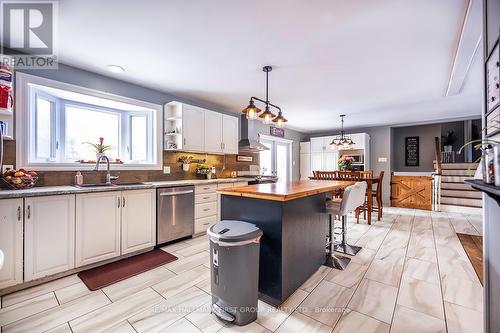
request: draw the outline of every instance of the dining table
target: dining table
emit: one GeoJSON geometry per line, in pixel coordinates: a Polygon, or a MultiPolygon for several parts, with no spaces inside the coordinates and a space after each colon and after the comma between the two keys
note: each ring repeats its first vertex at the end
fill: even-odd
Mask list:
{"type": "MultiPolygon", "coordinates": [[[[348,180],[361,181],[365,181],[367,184],[367,199],[366,204],[368,212],[367,223],[371,226],[372,218],[371,214],[373,210],[373,185],[380,183],[380,177],[371,175],[367,173],[361,173],[361,179],[355,178],[355,174],[358,177],[359,173],[353,170],[353,175],[352,179],[351,179],[345,175],[345,173],[343,177],[336,177],[335,174],[337,173],[333,172],[325,172],[330,174],[328,180],[335,181],[344,181],[348,180]]],[[[383,211],[382,207],[379,207],[377,216],[377,220],[380,221],[383,211]]],[[[309,177],[310,180],[318,180],[318,178],[314,177],[309,177]]]]}

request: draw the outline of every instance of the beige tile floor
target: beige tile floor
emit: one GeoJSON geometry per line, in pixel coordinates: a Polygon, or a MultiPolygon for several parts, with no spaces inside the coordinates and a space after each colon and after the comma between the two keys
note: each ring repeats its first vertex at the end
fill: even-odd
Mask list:
{"type": "Polygon", "coordinates": [[[259,301],[259,315],[257,321],[244,327],[228,325],[210,314],[210,295],[208,242],[206,237],[200,237],[171,245],[164,248],[178,256],[179,260],[91,293],[75,275],[67,277],[2,297],[2,307],[0,311],[0,325],[3,333],[18,332],[212,332],[270,332],[287,333],[291,332],[380,333],[419,332],[482,333],[482,287],[455,233],[481,234],[480,217],[458,214],[429,212],[405,209],[387,208],[382,221],[369,226],[365,224],[355,224],[353,218],[349,218],[349,242],[363,247],[345,271],[337,271],[323,266],[307,281],[278,309],[259,301]]]}

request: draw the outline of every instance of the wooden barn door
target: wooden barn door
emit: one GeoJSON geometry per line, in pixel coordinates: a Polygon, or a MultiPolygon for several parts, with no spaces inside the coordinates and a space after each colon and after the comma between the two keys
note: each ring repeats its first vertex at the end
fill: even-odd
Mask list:
{"type": "Polygon", "coordinates": [[[421,176],[392,176],[391,181],[391,206],[398,207],[419,209],[428,210],[432,210],[432,181],[431,177],[421,176]]]}

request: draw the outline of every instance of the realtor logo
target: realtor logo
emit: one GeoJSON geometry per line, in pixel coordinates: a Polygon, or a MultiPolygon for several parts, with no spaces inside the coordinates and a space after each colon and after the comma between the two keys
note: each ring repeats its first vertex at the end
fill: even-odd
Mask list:
{"type": "Polygon", "coordinates": [[[57,1],[0,1],[1,5],[1,16],[2,20],[1,29],[1,43],[2,47],[1,54],[13,56],[15,59],[13,65],[19,68],[48,67],[54,67],[56,58],[55,35],[56,37],[57,1]]]}

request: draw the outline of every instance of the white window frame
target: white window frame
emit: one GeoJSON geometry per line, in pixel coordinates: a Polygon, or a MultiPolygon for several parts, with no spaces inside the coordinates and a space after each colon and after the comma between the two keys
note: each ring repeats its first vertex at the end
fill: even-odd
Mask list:
{"type": "MultiPolygon", "coordinates": [[[[162,144],[162,130],[163,116],[162,112],[163,106],[147,102],[95,90],[19,72],[16,72],[16,79],[15,125],[16,133],[16,166],[19,168],[25,168],[38,171],[61,171],[94,170],[94,164],[63,163],[59,163],[39,161],[34,161],[30,162],[30,157],[35,153],[29,150],[34,147],[33,142],[28,141],[35,135],[30,135],[35,127],[31,120],[29,112],[31,107],[30,103],[36,103],[36,100],[31,98],[30,90],[30,85],[38,85],[106,99],[138,106],[139,107],[153,110],[148,125],[152,125],[152,135],[148,139],[148,146],[151,151],[153,163],[136,163],[114,164],[110,165],[112,170],[162,170],[163,163],[162,144]]],[[[66,104],[73,104],[77,106],[82,106],[86,104],[75,101],[68,102],[66,104]]],[[[128,115],[136,114],[134,111],[125,113],[128,115]]],[[[124,145],[120,145],[120,149],[124,149],[124,145]]],[[[63,112],[63,110],[56,110],[56,112],[63,112]]],[[[62,144],[61,137],[58,142],[62,144]]],[[[125,130],[122,125],[121,131],[125,130]]],[[[131,140],[127,136],[126,140],[131,140]]],[[[56,116],[57,120],[61,118],[56,116]]],[[[127,123],[122,121],[122,124],[127,123]]]]}
{"type": "MultiPolygon", "coordinates": [[[[292,167],[293,160],[292,156],[293,150],[293,140],[282,138],[267,135],[261,134],[259,134],[259,142],[265,141],[269,141],[273,143],[274,146],[277,143],[283,143],[288,145],[288,153],[287,151],[288,159],[288,167],[287,173],[288,179],[285,181],[292,181],[293,177],[293,165],[292,167]]],[[[276,164],[275,157],[276,156],[272,157],[273,161],[272,164],[276,164]]],[[[271,170],[274,171],[276,170],[271,170]]]]}

